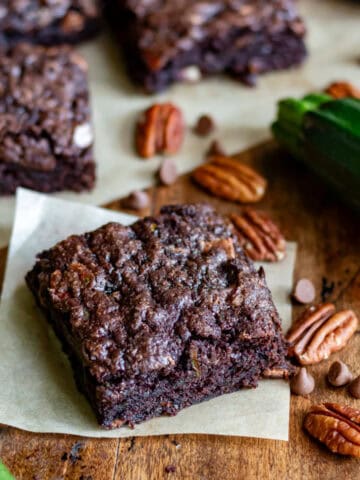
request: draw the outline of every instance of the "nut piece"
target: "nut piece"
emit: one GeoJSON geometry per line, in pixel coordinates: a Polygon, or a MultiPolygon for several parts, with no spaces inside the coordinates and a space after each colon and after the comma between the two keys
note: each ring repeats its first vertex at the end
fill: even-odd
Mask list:
{"type": "Polygon", "coordinates": [[[135,140],[136,140],[136,147],[138,154],[144,158],[149,158],[158,153],[165,154],[176,154],[180,148],[183,141],[184,133],[184,123],[181,110],[169,102],[164,104],[156,104],[147,109],[141,116],[137,124],[135,140]]]}
{"type": "Polygon", "coordinates": [[[304,278],[299,280],[296,284],[292,295],[294,299],[298,302],[302,304],[308,304],[313,302],[315,298],[315,288],[313,284],[309,279],[304,278]]]}
{"type": "Polygon", "coordinates": [[[215,128],[215,123],[212,117],[208,115],[203,115],[198,118],[198,119],[196,124],[194,128],[194,133],[200,136],[206,136],[213,132],[215,128]]]}
{"type": "Polygon", "coordinates": [[[302,367],[291,380],[290,384],[290,388],[292,393],[301,396],[309,394],[314,390],[315,386],[315,381],[312,375],[308,373],[305,367],[302,367]]]}
{"type": "Polygon", "coordinates": [[[209,242],[204,242],[202,246],[201,244],[202,250],[202,252],[207,253],[208,253],[214,250],[222,250],[225,252],[228,259],[231,260],[235,258],[236,254],[233,242],[234,241],[230,238],[223,238],[221,239],[216,240],[209,242]]]}
{"type": "Polygon", "coordinates": [[[166,158],[162,163],[158,172],[158,177],[160,181],[163,185],[169,185],[173,184],[176,180],[178,176],[177,172],[177,168],[175,162],[170,158],[166,158]]]}
{"type": "Polygon", "coordinates": [[[286,243],[284,238],[279,229],[265,213],[248,208],[244,210],[242,214],[231,214],[230,218],[236,229],[240,243],[247,255],[255,261],[265,261],[274,262],[282,260],[285,256],[286,248],[286,243]]]}
{"type": "Polygon", "coordinates": [[[311,436],[323,443],[333,452],[344,455],[348,455],[356,457],[360,457],[360,411],[351,407],[332,403],[326,403],[321,405],[316,405],[311,408],[304,421],[304,427],[311,436]]]}
{"type": "Polygon", "coordinates": [[[84,16],[79,13],[80,12],[73,11],[69,11],[63,19],[60,25],[61,30],[63,30],[63,32],[68,33],[79,32],[83,30],[84,28],[85,21],[84,20],[84,16]]]}
{"type": "Polygon", "coordinates": [[[329,85],[325,90],[325,92],[334,98],[339,99],[348,97],[358,99],[360,99],[360,90],[348,82],[342,81],[344,82],[334,82],[329,85]]]}
{"type": "Polygon", "coordinates": [[[355,314],[352,310],[345,310],[335,313],[335,306],[330,303],[324,303],[317,306],[313,306],[305,310],[289,331],[286,337],[290,344],[289,355],[294,356],[301,365],[309,365],[318,363],[323,360],[328,358],[331,354],[345,347],[347,343],[356,330],[358,325],[358,320],[355,314]]]}
{"type": "Polygon", "coordinates": [[[354,398],[359,399],[360,399],[360,376],[358,376],[352,381],[349,387],[349,392],[354,398]]]}
{"type": "Polygon", "coordinates": [[[265,194],[267,183],[265,179],[250,167],[230,157],[218,155],[211,158],[210,162],[195,169],[193,173],[193,179],[201,186],[217,197],[223,198],[227,200],[246,203],[253,203],[259,201],[265,194]]]}
{"type": "Polygon", "coordinates": [[[132,191],[127,197],[122,200],[122,205],[123,207],[136,210],[140,210],[148,207],[150,203],[150,200],[149,196],[146,192],[142,191],[132,191]]]}
{"type": "Polygon", "coordinates": [[[349,383],[353,378],[353,376],[346,364],[340,361],[336,361],[331,364],[327,377],[329,382],[332,386],[338,387],[343,386],[349,383]]]}

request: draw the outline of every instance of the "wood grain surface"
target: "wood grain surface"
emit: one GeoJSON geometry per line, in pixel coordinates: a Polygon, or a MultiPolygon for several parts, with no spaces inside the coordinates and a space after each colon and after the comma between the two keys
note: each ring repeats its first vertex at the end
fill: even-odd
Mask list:
{"type": "MultiPolygon", "coordinates": [[[[0,457],[17,479],[50,480],[60,479],[79,480],[155,480],[167,479],[204,480],[273,479],[280,480],[360,478],[360,461],[332,454],[305,434],[302,429],[303,416],[311,404],[323,401],[336,401],[360,408],[360,401],[352,399],[344,388],[337,389],[326,386],[325,375],[332,360],[340,358],[349,364],[355,373],[360,374],[360,335],[356,334],[346,349],[311,369],[316,379],[316,391],[307,398],[291,397],[290,442],[202,435],[185,435],[122,439],[87,439],[63,435],[33,434],[4,426],[0,428],[0,457]]],[[[330,194],[320,181],[282,152],[270,141],[236,156],[241,160],[254,166],[269,179],[269,189],[259,207],[268,212],[280,225],[287,239],[299,242],[295,278],[308,277],[315,283],[318,292],[317,300],[321,300],[321,294],[328,290],[327,299],[336,302],[337,308],[352,307],[360,316],[360,231],[359,218],[330,194]],[[323,290],[323,283],[333,288],[323,290]]],[[[162,205],[167,203],[209,201],[223,212],[238,211],[241,207],[209,196],[193,184],[188,176],[183,176],[172,186],[149,189],[152,199],[151,209],[142,213],[156,213],[162,205]]],[[[4,249],[0,254],[0,279],[3,272],[6,254],[4,249]]],[[[111,203],[107,208],[120,209],[121,202],[111,203]]],[[[294,317],[300,312],[302,307],[294,306],[294,317]]]]}

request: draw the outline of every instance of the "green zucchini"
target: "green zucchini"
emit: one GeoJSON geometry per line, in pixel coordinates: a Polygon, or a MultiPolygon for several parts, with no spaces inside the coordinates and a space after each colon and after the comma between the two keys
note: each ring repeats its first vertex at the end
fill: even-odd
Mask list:
{"type": "Polygon", "coordinates": [[[335,99],[324,94],[311,94],[299,100],[291,98],[279,101],[277,119],[272,125],[272,132],[278,142],[294,156],[308,166],[334,189],[344,201],[360,212],[360,100],[351,98],[335,99]]]}
{"type": "Polygon", "coordinates": [[[3,464],[0,460],[0,480],[15,480],[14,478],[3,464]]]}

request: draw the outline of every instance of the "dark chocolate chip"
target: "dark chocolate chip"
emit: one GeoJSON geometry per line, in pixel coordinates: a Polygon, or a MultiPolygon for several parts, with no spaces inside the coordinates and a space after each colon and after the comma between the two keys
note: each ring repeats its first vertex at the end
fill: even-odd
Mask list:
{"type": "Polygon", "coordinates": [[[176,466],[174,465],[169,465],[165,467],[165,472],[168,473],[174,473],[176,470],[176,466]]]}
{"type": "Polygon", "coordinates": [[[206,158],[212,157],[213,156],[220,155],[225,156],[226,154],[225,150],[222,145],[218,140],[214,140],[210,145],[210,146],[207,152],[206,153],[206,158]]]}
{"type": "Polygon", "coordinates": [[[213,132],[215,128],[215,123],[212,117],[208,115],[203,115],[201,116],[200,116],[194,128],[194,133],[200,136],[206,136],[213,132]]]}
{"type": "Polygon", "coordinates": [[[351,383],[349,387],[349,392],[354,398],[359,399],[360,399],[360,375],[354,379],[351,383]]]}
{"type": "Polygon", "coordinates": [[[163,185],[170,185],[174,183],[178,177],[176,164],[172,158],[167,158],[165,159],[164,159],[158,172],[158,176],[160,181],[163,185]]]}
{"type": "Polygon", "coordinates": [[[150,199],[148,194],[146,192],[142,191],[133,191],[125,198],[121,202],[123,207],[136,210],[140,210],[148,207],[150,203],[150,199]]]}
{"type": "Polygon", "coordinates": [[[331,364],[327,377],[329,382],[332,386],[338,387],[343,386],[349,383],[353,378],[353,376],[346,364],[340,361],[336,361],[331,364]]]}
{"type": "Polygon", "coordinates": [[[309,279],[303,278],[298,281],[295,286],[293,293],[293,298],[298,302],[302,304],[308,304],[314,301],[315,297],[315,288],[313,284],[309,279]]]}
{"type": "Polygon", "coordinates": [[[325,277],[322,278],[322,283],[321,296],[322,302],[325,302],[328,297],[332,294],[335,286],[334,282],[328,281],[329,280],[325,277]]]}

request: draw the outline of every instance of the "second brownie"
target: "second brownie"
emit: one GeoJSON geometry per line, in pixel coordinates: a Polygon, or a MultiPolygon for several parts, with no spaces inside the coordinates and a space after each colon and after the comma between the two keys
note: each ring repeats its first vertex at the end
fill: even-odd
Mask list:
{"type": "Polygon", "coordinates": [[[131,76],[149,92],[159,91],[176,81],[198,81],[202,76],[222,72],[228,72],[246,83],[254,83],[257,75],[269,71],[287,68],[298,64],[304,59],[306,52],[304,41],[305,27],[297,12],[295,0],[223,0],[219,1],[187,0],[106,0],[107,8],[113,28],[123,44],[131,76]]]}
{"type": "Polygon", "coordinates": [[[21,41],[50,45],[62,43],[75,43],[91,36],[98,31],[100,23],[100,1],[96,0],[9,0],[0,3],[0,46],[9,46],[21,41]]]}
{"type": "Polygon", "coordinates": [[[45,47],[20,44],[0,56],[0,195],[11,194],[20,186],[44,192],[49,192],[69,189],[79,191],[92,189],[95,179],[95,165],[93,157],[93,133],[91,121],[87,75],[87,65],[84,59],[69,47],[45,47]]]}

